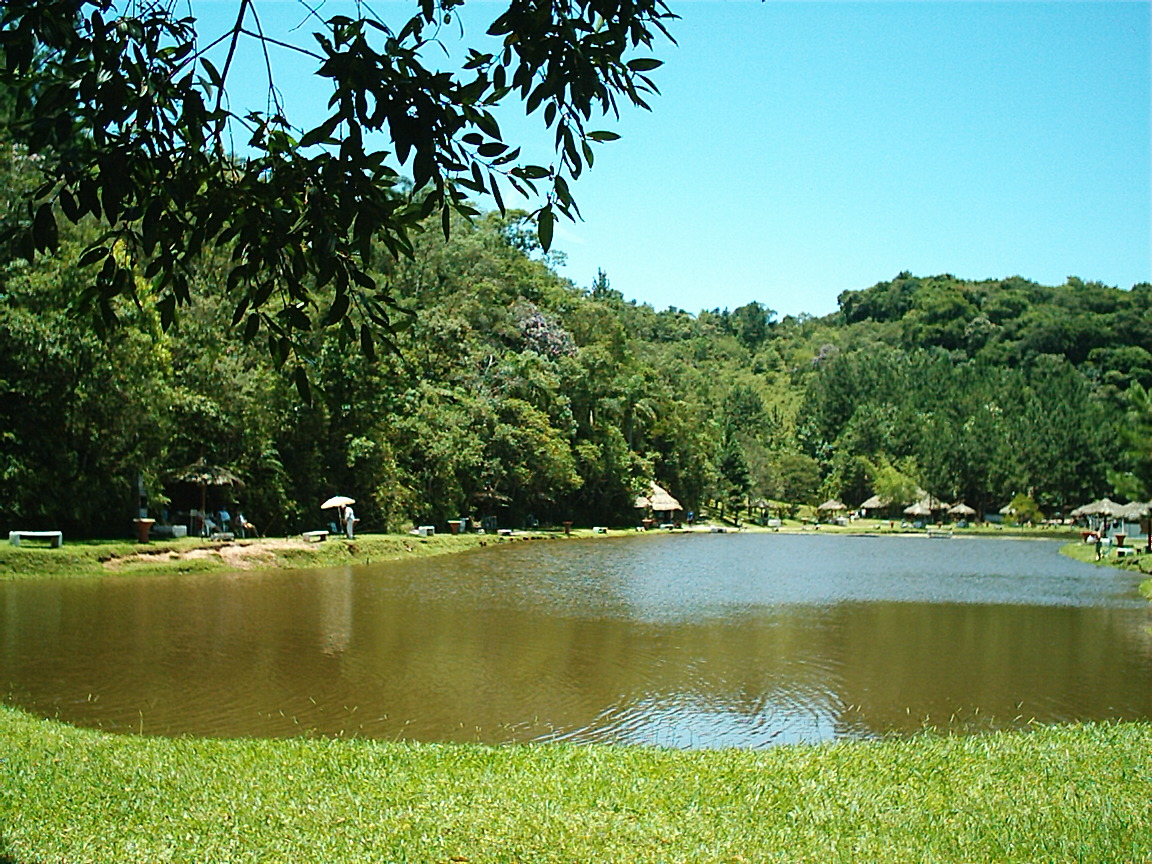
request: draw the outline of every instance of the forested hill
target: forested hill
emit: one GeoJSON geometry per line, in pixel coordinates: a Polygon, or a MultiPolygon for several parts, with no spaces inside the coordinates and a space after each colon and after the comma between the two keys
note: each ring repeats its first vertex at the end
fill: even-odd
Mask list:
{"type": "MultiPolygon", "coordinates": [[[[207,489],[209,505],[234,504],[268,533],[286,533],[323,525],[319,503],[333,493],[352,495],[364,530],[397,529],[464,516],[493,516],[510,528],[526,523],[632,524],[634,496],[655,478],[691,509],[731,512],[759,499],[810,504],[835,495],[853,507],[876,491],[896,496],[917,488],[982,509],[997,509],[1018,495],[1028,495],[1047,513],[1064,510],[1105,494],[1150,496],[1148,388],[1152,386],[1152,285],[1124,290],[1075,279],[1045,287],[1020,278],[980,282],[908,275],[842,295],[837,314],[776,320],[770,296],[733,310],[689,312],[631,303],[602,276],[593,286],[574,286],[555,275],[518,218],[488,215],[471,224],[457,223],[447,244],[438,228],[417,237],[415,258],[393,263],[379,274],[410,314],[394,316],[393,349],[370,361],[356,341],[314,328],[307,361],[314,400],[306,404],[260,340],[245,344],[228,289],[229,262],[206,259],[176,325],[164,330],[142,274],[136,284],[140,305],[126,300],[114,310],[122,322],[102,341],[86,318],[69,312],[86,281],[76,262],[92,238],[81,228],[61,238],[60,253],[28,262],[7,250],[0,269],[0,503],[4,528],[60,528],[77,535],[125,535],[136,512],[140,477],[153,515],[199,505],[199,492],[172,480],[198,458],[231,470],[245,485],[207,489]]],[[[326,309],[304,310],[319,323],[326,309]]]]}

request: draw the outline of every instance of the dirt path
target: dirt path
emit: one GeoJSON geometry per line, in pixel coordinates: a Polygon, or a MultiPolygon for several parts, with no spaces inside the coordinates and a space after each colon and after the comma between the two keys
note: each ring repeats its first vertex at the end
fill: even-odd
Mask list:
{"type": "Polygon", "coordinates": [[[299,539],[264,538],[213,543],[186,549],[151,549],[142,546],[134,555],[114,557],[103,564],[107,569],[116,570],[140,561],[215,559],[223,560],[229,567],[239,570],[268,568],[276,566],[278,553],[286,549],[307,548],[307,544],[299,539]]]}

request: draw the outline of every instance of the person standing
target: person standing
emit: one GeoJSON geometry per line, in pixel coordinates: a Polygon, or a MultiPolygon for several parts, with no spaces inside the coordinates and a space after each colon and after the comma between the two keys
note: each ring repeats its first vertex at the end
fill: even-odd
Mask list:
{"type": "Polygon", "coordinates": [[[354,529],[356,518],[352,506],[347,506],[344,511],[344,519],[347,539],[354,539],[354,529]]]}

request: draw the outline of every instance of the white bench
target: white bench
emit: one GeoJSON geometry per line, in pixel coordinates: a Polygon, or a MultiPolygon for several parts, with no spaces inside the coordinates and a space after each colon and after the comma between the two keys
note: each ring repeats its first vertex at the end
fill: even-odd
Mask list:
{"type": "Polygon", "coordinates": [[[30,539],[49,540],[51,547],[61,547],[63,542],[63,535],[62,531],[9,531],[9,541],[12,545],[21,546],[21,539],[30,539]]]}
{"type": "Polygon", "coordinates": [[[302,537],[307,542],[324,542],[330,533],[326,530],[317,530],[313,531],[303,532],[302,537]]]}

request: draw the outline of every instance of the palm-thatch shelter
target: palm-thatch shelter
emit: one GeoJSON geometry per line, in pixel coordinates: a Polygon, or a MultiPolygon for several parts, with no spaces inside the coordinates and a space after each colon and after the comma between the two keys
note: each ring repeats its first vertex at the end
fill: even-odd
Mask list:
{"type": "Polygon", "coordinates": [[[837,499],[833,498],[825,501],[816,507],[818,517],[823,518],[833,517],[842,512],[848,509],[846,505],[837,499]]]}
{"type": "Polygon", "coordinates": [[[654,481],[652,481],[647,495],[637,496],[634,505],[636,509],[645,509],[655,514],[663,514],[670,519],[672,514],[683,509],[679,501],[666,490],[654,481]]]}
{"type": "Polygon", "coordinates": [[[222,487],[226,486],[236,489],[244,488],[244,483],[240,478],[227,468],[208,463],[202,456],[199,460],[176,474],[174,478],[175,482],[198,486],[200,491],[200,504],[199,511],[201,520],[203,520],[207,505],[207,487],[222,487]]]}
{"type": "Polygon", "coordinates": [[[906,515],[922,518],[926,518],[930,517],[933,511],[927,501],[921,500],[907,507],[902,511],[906,515]]]}
{"type": "Polygon", "coordinates": [[[948,509],[948,514],[955,516],[959,516],[966,519],[974,516],[978,513],[974,508],[962,502],[958,502],[948,509]]]}
{"type": "Polygon", "coordinates": [[[929,518],[935,513],[942,513],[949,510],[950,505],[929,494],[919,490],[919,500],[903,510],[904,514],[922,518],[929,518]]]}

